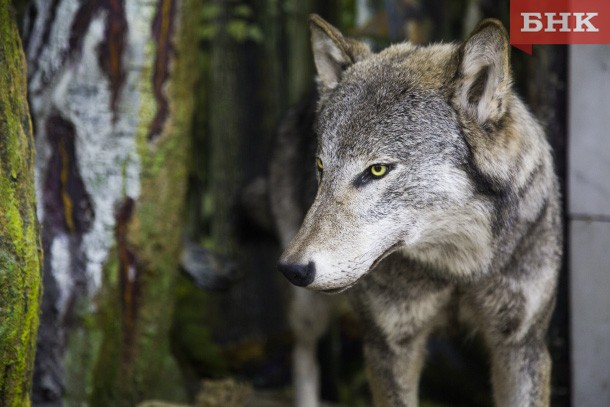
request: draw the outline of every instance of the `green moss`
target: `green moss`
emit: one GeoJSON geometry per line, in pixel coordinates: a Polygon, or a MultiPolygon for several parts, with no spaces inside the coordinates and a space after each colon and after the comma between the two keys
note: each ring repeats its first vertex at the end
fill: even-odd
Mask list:
{"type": "MultiPolygon", "coordinates": [[[[117,256],[114,252],[109,255],[110,261],[105,265],[102,284],[103,290],[100,296],[99,309],[95,325],[103,335],[93,370],[92,382],[87,384],[93,389],[90,394],[89,403],[92,407],[101,406],[120,405],[121,396],[125,391],[127,383],[121,381],[121,340],[122,336],[120,318],[121,313],[120,304],[117,297],[118,289],[118,272],[117,256]]],[[[135,405],[128,400],[125,400],[125,405],[135,405]]]]}
{"type": "MultiPolygon", "coordinates": [[[[92,393],[95,382],[93,365],[95,361],[99,359],[99,353],[102,348],[101,343],[102,338],[100,329],[93,321],[92,314],[88,313],[85,315],[79,315],[78,318],[82,323],[70,331],[70,338],[64,361],[66,376],[65,375],[66,391],[64,398],[64,403],[68,406],[73,406],[82,405],[82,401],[87,399],[88,395],[92,393]]],[[[87,309],[86,304],[78,304],[77,308],[83,310],[87,309]]]]}
{"type": "MultiPolygon", "coordinates": [[[[175,36],[176,53],[180,58],[172,60],[167,93],[170,113],[161,135],[153,143],[147,140],[148,125],[139,135],[140,151],[145,152],[141,159],[143,168],[141,181],[142,189],[129,239],[137,249],[139,261],[143,268],[139,322],[140,331],[138,346],[141,355],[136,362],[135,373],[141,393],[160,396],[157,392],[151,390],[163,388],[162,384],[180,375],[170,354],[169,333],[174,302],[174,290],[181,239],[185,199],[190,127],[192,121],[194,84],[197,78],[196,54],[191,51],[196,48],[196,0],[181,2],[180,16],[183,20],[177,22],[175,36]],[[164,357],[159,358],[159,350],[166,352],[164,357]],[[156,377],[146,372],[159,372],[156,377]]],[[[146,76],[151,84],[152,73],[146,76]]],[[[142,120],[143,124],[151,121],[142,120]]]]}
{"type": "Polygon", "coordinates": [[[41,295],[40,265],[41,257],[37,223],[36,219],[33,168],[33,144],[26,89],[25,61],[14,18],[6,1],[0,1],[0,195],[0,288],[0,319],[2,326],[0,333],[0,371],[4,372],[0,377],[0,406],[28,406],[38,324],[38,312],[41,295]]]}
{"type": "Polygon", "coordinates": [[[173,344],[181,360],[196,370],[199,376],[216,377],[225,377],[229,372],[228,362],[224,356],[221,347],[216,344],[213,337],[211,327],[216,326],[219,321],[215,320],[223,315],[215,302],[210,300],[210,294],[198,288],[184,276],[179,276],[177,281],[176,298],[176,307],[172,331],[173,344]]]}

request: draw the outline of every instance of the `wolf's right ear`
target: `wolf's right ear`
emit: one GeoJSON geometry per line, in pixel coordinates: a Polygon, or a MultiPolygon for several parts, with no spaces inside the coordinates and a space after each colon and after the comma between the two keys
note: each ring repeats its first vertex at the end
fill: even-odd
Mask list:
{"type": "Polygon", "coordinates": [[[336,28],[316,14],[311,14],[309,21],[311,32],[311,37],[314,60],[320,81],[324,89],[329,90],[334,88],[340,81],[342,72],[349,66],[371,55],[371,51],[367,45],[361,42],[352,39],[346,38],[336,28]]]}
{"type": "Polygon", "coordinates": [[[507,33],[502,23],[494,19],[487,19],[479,23],[470,36],[460,47],[459,77],[458,88],[455,96],[457,104],[473,119],[481,125],[498,120],[503,116],[506,109],[505,99],[511,87],[510,50],[507,33]]]}

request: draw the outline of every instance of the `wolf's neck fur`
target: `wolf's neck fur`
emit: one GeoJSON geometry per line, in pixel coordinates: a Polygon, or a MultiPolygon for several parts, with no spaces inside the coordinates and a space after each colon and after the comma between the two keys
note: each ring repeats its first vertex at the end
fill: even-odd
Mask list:
{"type": "Polygon", "coordinates": [[[502,126],[492,134],[470,134],[467,141],[471,147],[475,156],[470,165],[495,191],[478,191],[476,185],[469,204],[459,210],[436,212],[427,220],[432,226],[412,245],[405,246],[400,250],[402,255],[458,279],[471,279],[491,272],[490,267],[501,268],[509,259],[516,248],[517,241],[513,238],[525,234],[536,223],[549,221],[542,216],[553,190],[553,169],[550,149],[541,126],[517,97],[510,94],[512,110],[507,113],[502,126]],[[496,150],[492,156],[476,155],[481,151],[496,150]],[[487,144],[484,149],[476,143],[487,144]]]}
{"type": "Polygon", "coordinates": [[[448,274],[452,277],[463,279],[468,279],[486,272],[491,262],[491,252],[492,238],[489,215],[490,210],[483,205],[464,207],[462,210],[436,214],[431,217],[430,221],[434,224],[433,231],[425,234],[418,239],[417,243],[411,246],[404,246],[400,249],[402,255],[409,258],[425,264],[434,269],[442,270],[444,274],[448,274]]]}

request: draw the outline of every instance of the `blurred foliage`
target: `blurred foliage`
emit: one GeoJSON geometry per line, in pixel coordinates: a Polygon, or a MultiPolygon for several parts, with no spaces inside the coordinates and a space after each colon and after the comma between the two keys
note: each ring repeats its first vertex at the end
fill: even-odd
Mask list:
{"type": "Polygon", "coordinates": [[[224,359],[222,349],[213,341],[213,334],[209,328],[215,324],[212,318],[222,315],[201,311],[210,309],[210,302],[208,294],[194,286],[186,277],[180,276],[176,284],[176,308],[172,332],[173,347],[180,360],[187,360],[194,368],[198,378],[216,378],[226,376],[229,372],[228,361],[224,359]]]}
{"type": "Polygon", "coordinates": [[[224,27],[231,38],[239,42],[252,41],[256,43],[261,43],[264,39],[262,29],[253,21],[254,11],[250,5],[237,2],[229,2],[228,13],[228,17],[223,16],[223,8],[217,3],[209,2],[211,3],[204,3],[201,9],[202,24],[199,30],[199,35],[202,40],[212,40],[218,33],[220,29],[224,27]],[[225,18],[227,23],[222,24],[219,20],[225,18]]]}

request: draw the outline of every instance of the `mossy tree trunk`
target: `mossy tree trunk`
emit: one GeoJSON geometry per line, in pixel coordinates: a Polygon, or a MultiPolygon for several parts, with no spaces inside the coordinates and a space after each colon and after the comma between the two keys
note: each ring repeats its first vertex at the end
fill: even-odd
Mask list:
{"type": "Polygon", "coordinates": [[[29,406],[41,291],[40,265],[41,259],[39,232],[35,209],[34,174],[34,143],[27,99],[26,63],[16,22],[8,0],[0,0],[0,293],[0,406],[29,406]]]}
{"type": "Polygon", "coordinates": [[[232,2],[217,0],[215,4],[220,12],[216,21],[217,33],[210,41],[209,122],[210,129],[208,143],[208,194],[212,215],[210,219],[208,249],[234,261],[243,278],[226,292],[216,297],[217,307],[221,310],[223,318],[218,324],[216,336],[222,342],[236,351],[232,353],[234,365],[247,364],[252,360],[243,360],[241,353],[244,348],[256,348],[257,352],[264,353],[265,339],[272,331],[277,331],[283,317],[277,310],[282,306],[277,294],[275,274],[267,271],[273,269],[268,240],[248,236],[248,226],[244,222],[240,200],[243,189],[255,176],[262,174],[265,170],[263,131],[265,112],[260,109],[261,97],[259,87],[263,73],[259,72],[259,60],[262,50],[258,43],[260,39],[260,27],[254,19],[254,4],[249,1],[236,1],[232,2]]]}
{"type": "Polygon", "coordinates": [[[32,112],[36,129],[36,169],[40,219],[43,225],[42,241],[46,254],[44,265],[44,294],[34,382],[34,401],[46,405],[133,405],[144,398],[161,397],[178,400],[183,396],[176,367],[169,351],[168,334],[173,304],[173,286],[180,246],[189,136],[193,102],[192,87],[197,75],[194,57],[199,0],[96,0],[84,2],[75,0],[33,0],[24,27],[30,72],[29,77],[32,112]]]}

